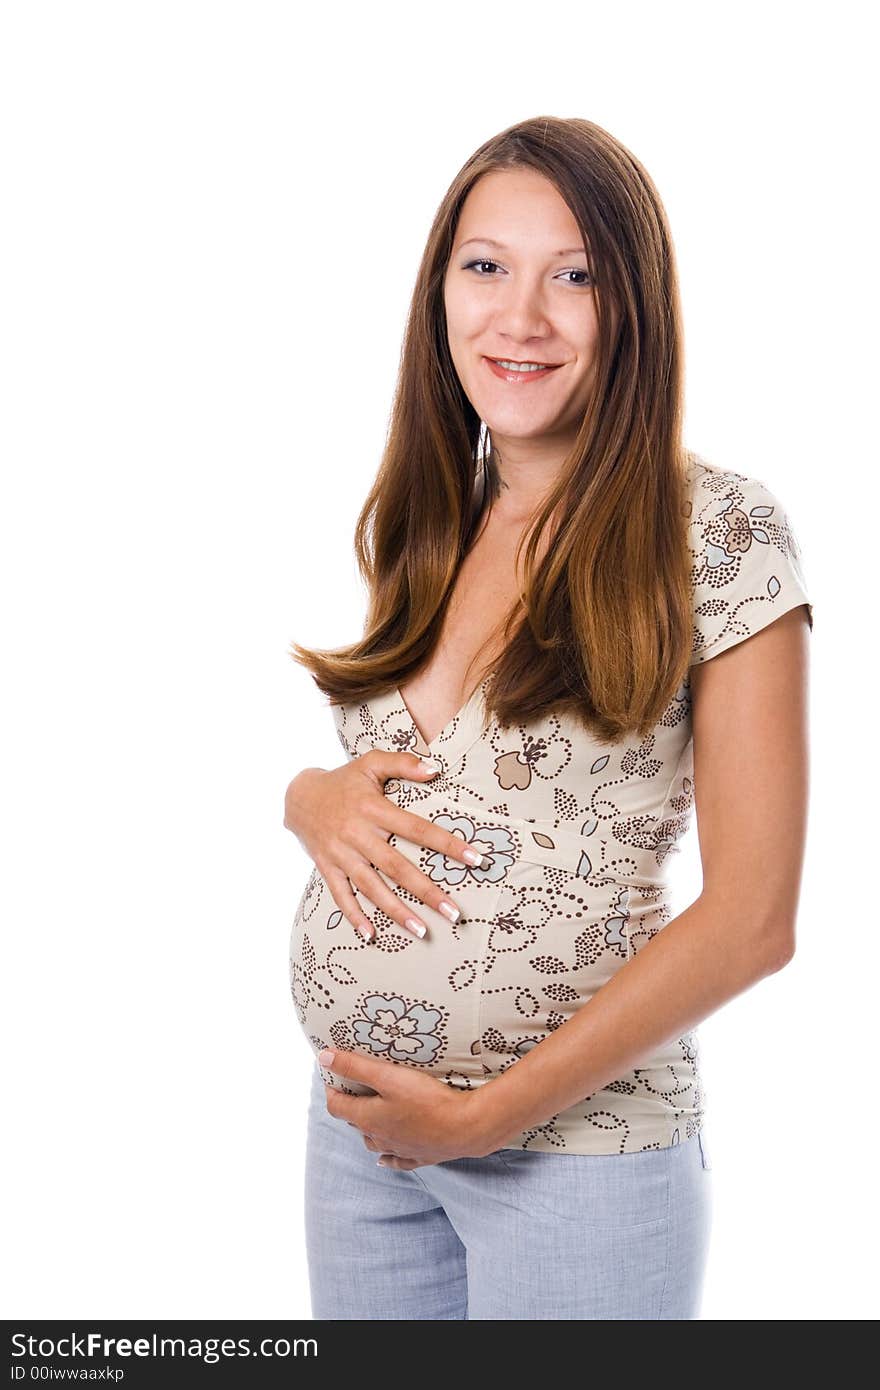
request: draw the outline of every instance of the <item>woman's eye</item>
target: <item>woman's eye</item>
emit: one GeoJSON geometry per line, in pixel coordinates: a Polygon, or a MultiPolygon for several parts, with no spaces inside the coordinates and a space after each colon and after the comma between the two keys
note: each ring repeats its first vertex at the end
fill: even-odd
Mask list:
{"type": "MultiPolygon", "coordinates": [[[[576,287],[588,287],[590,280],[589,271],[573,268],[561,273],[565,275],[581,276],[586,278],[580,281],[569,281],[576,287]]],[[[492,267],[496,270],[500,268],[497,262],[482,258],[470,262],[465,265],[464,269],[471,270],[480,267],[492,267]]],[[[494,272],[487,274],[481,268],[478,272],[478,278],[493,278],[494,272]]]]}
{"type": "Polygon", "coordinates": [[[472,269],[478,266],[497,266],[497,263],[489,260],[482,259],[469,262],[464,269],[472,269]]]}

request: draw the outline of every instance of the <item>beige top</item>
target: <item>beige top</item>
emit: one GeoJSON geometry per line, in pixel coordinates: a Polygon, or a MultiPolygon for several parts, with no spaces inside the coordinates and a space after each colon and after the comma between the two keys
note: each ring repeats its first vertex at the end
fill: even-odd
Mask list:
{"type": "MultiPolygon", "coordinates": [[[[327,1044],[418,1067],[455,1086],[473,1088],[499,1074],[569,1018],[671,918],[668,868],[690,823],[694,798],[690,688],[686,679],[651,733],[639,743],[602,744],[572,719],[554,715],[505,731],[486,716],[486,680],[430,744],[425,746],[397,689],[359,704],[331,706],[340,741],[350,759],[375,747],[431,754],[443,769],[429,784],[389,780],[384,790],[396,803],[492,849],[488,868],[469,868],[393,836],[397,848],[434,880],[447,886],[463,910],[457,925],[382,878],[414,906],[430,929],[424,939],[413,938],[359,893],[357,898],[376,925],[376,940],[365,943],[336,907],[316,867],[296,908],[290,943],[290,984],[297,1015],[315,1054],[327,1044]]],[[[797,542],[781,503],[760,480],[715,468],[693,453],[688,468],[695,628],[692,664],[713,657],[804,602],[809,605],[797,542]]],[[[674,1145],[700,1129],[705,1111],[696,1032],[671,1040],[641,1066],[519,1136],[508,1147],[571,1153],[619,1153],[674,1145]]],[[[355,1094],[371,1090],[322,1070],[325,1079],[355,1094]]]]}

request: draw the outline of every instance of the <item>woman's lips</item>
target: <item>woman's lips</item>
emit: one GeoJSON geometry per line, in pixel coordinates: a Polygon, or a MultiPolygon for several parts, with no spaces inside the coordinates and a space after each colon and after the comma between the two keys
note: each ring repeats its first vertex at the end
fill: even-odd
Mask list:
{"type": "Polygon", "coordinates": [[[484,356],[483,360],[495,376],[504,381],[518,385],[523,385],[528,383],[546,379],[549,375],[563,364],[554,364],[537,371],[514,371],[501,367],[495,360],[484,356]]]}

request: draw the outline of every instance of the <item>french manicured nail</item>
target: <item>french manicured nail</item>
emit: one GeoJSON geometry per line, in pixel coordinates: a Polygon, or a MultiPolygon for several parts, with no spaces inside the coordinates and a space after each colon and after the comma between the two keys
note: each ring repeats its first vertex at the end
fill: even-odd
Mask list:
{"type": "Polygon", "coordinates": [[[427,930],[426,925],[419,920],[413,917],[409,917],[405,919],[405,927],[420,938],[425,936],[427,930]]]}
{"type": "Polygon", "coordinates": [[[376,1160],[377,1166],[381,1166],[386,1167],[390,1166],[384,1159],[380,1157],[380,1158],[376,1160]]]}
{"type": "Polygon", "coordinates": [[[434,759],[420,755],[417,755],[425,768],[432,771],[438,771],[442,770],[442,764],[434,759]]]}
{"type": "Polygon", "coordinates": [[[358,932],[368,942],[372,940],[373,933],[371,929],[362,924],[357,927],[358,932]]]}
{"type": "Polygon", "coordinates": [[[453,923],[457,923],[461,915],[460,909],[447,900],[442,900],[439,905],[438,911],[453,923]]]}
{"type": "Polygon", "coordinates": [[[478,850],[471,848],[467,848],[462,851],[462,856],[467,863],[476,866],[482,866],[486,857],[478,850]]]}
{"type": "Polygon", "coordinates": [[[323,1048],[318,1054],[317,1059],[320,1064],[326,1067],[330,1067],[335,1058],[335,1052],[331,1049],[323,1048]]]}

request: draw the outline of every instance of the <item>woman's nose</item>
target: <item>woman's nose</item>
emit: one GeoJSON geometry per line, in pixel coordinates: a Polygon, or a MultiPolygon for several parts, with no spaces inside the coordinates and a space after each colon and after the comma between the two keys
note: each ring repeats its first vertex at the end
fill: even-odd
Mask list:
{"type": "Polygon", "coordinates": [[[511,344],[526,343],[531,339],[550,336],[551,326],[540,293],[530,285],[516,289],[511,287],[498,307],[495,326],[500,335],[510,340],[511,344]]]}

